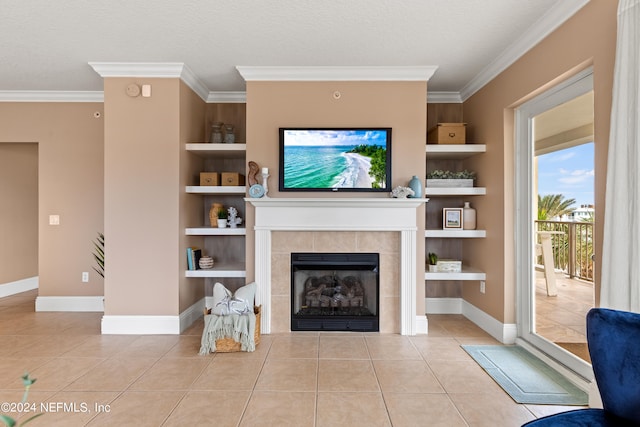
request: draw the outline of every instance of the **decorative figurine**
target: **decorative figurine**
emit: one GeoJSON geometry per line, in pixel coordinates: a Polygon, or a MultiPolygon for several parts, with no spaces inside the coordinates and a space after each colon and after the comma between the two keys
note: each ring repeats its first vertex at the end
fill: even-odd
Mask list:
{"type": "Polygon", "coordinates": [[[247,175],[248,177],[248,183],[250,187],[256,184],[258,184],[258,180],[257,176],[259,172],[259,167],[257,163],[253,161],[248,161],[249,171],[247,175]]]}
{"type": "Polygon", "coordinates": [[[414,190],[408,187],[397,186],[392,190],[391,195],[394,198],[401,198],[403,199],[409,197],[414,196],[414,190]]]}

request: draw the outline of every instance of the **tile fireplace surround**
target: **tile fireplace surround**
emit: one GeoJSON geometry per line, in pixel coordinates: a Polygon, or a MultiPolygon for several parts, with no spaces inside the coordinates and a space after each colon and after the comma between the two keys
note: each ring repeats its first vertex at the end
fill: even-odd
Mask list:
{"type": "Polygon", "coordinates": [[[265,334],[290,331],[290,279],[289,260],[290,252],[302,251],[311,252],[379,252],[381,268],[380,293],[380,332],[406,335],[427,334],[427,320],[425,314],[416,314],[416,245],[417,231],[416,222],[417,208],[428,199],[356,198],[267,198],[246,198],[255,208],[255,280],[259,284],[255,303],[262,306],[261,332],[265,334]]]}

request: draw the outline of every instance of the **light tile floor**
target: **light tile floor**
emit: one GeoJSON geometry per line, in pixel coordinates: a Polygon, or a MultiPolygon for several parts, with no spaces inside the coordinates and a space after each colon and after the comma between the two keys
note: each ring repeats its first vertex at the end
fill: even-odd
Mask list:
{"type": "MultiPolygon", "coordinates": [[[[49,412],[33,421],[29,426],[278,426],[518,426],[537,417],[574,408],[568,407],[517,404],[460,348],[460,344],[498,344],[495,340],[460,315],[429,315],[429,335],[412,337],[394,335],[351,333],[298,333],[262,336],[257,352],[197,355],[203,323],[199,320],[180,336],[100,335],[101,313],[34,313],[35,291],[0,299],[0,402],[19,403],[23,390],[20,378],[27,371],[38,381],[30,389],[29,402],[36,403],[35,412],[43,411],[39,403],[44,402],[49,412]]],[[[8,414],[23,420],[32,414],[8,414]]]]}

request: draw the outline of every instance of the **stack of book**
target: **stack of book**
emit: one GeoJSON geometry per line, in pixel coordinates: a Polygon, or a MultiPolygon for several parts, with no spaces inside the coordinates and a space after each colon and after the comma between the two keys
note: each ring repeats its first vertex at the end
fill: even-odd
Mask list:
{"type": "Polygon", "coordinates": [[[199,261],[202,255],[202,250],[195,247],[189,247],[188,249],[187,247],[187,252],[188,270],[196,270],[200,269],[199,265],[199,261]]]}

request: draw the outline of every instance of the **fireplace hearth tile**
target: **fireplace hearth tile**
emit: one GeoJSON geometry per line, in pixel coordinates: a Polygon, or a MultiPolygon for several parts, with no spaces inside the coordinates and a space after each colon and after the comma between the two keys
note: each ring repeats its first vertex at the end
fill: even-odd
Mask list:
{"type": "Polygon", "coordinates": [[[316,252],[356,252],[356,232],[347,232],[329,231],[327,232],[313,232],[313,247],[316,252]]]}
{"type": "Polygon", "coordinates": [[[358,250],[364,252],[395,253],[400,253],[400,240],[398,232],[387,231],[381,232],[370,233],[364,232],[358,233],[357,239],[358,250]]]}

